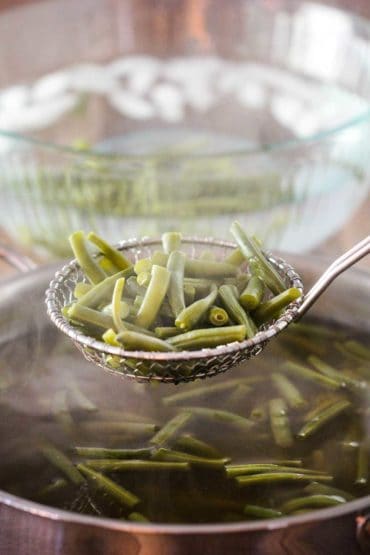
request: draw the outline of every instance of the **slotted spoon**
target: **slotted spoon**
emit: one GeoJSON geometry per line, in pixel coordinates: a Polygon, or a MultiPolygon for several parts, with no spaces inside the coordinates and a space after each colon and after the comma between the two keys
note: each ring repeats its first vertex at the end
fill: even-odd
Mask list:
{"type": "MultiPolygon", "coordinates": [[[[56,273],[46,293],[47,311],[53,323],[75,343],[86,359],[112,373],[132,378],[138,381],[185,382],[200,378],[212,377],[233,367],[260,353],[269,341],[288,326],[292,322],[300,318],[320,296],[335,278],[370,252],[370,236],[367,236],[332,263],[307,293],[303,296],[303,283],[297,272],[284,260],[269,254],[265,254],[283,279],[287,287],[295,287],[302,291],[302,297],[291,303],[278,318],[268,325],[263,326],[253,338],[216,347],[191,351],[167,352],[128,351],[123,348],[112,346],[84,334],[66,320],[62,314],[62,308],[73,301],[73,293],[76,283],[83,280],[83,274],[76,260],[73,260],[56,273]]],[[[217,259],[223,259],[237,246],[231,242],[217,241],[212,239],[184,238],[182,242],[182,248],[189,256],[196,257],[205,247],[213,252],[217,259]]],[[[120,242],[116,247],[134,261],[144,257],[150,257],[153,251],[160,249],[162,244],[160,239],[133,240],[120,242]]]]}

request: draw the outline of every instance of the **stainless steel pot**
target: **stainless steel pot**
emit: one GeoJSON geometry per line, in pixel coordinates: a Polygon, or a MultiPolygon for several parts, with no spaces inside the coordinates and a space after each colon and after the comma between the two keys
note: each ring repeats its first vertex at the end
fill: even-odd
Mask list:
{"type": "MultiPolygon", "coordinates": [[[[6,555],[198,555],[235,555],[242,554],[267,555],[353,555],[370,552],[370,495],[336,508],[322,510],[298,516],[265,521],[225,524],[193,525],[140,524],[81,515],[37,504],[2,491],[0,495],[0,553],[6,555]]],[[[47,319],[43,301],[45,289],[55,269],[52,265],[34,270],[2,282],[0,286],[0,343],[18,351],[25,361],[25,376],[20,369],[19,379],[27,379],[28,374],[39,367],[55,333],[47,319]]],[[[369,306],[370,274],[352,270],[338,280],[312,310],[319,317],[332,319],[343,324],[370,332],[369,306]]],[[[324,269],[325,262],[296,257],[292,261],[308,283],[324,269]]]]}

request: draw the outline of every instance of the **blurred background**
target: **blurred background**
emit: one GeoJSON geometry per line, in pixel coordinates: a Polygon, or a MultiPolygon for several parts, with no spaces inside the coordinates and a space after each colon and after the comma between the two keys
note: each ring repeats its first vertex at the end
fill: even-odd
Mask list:
{"type": "MultiPolygon", "coordinates": [[[[273,249],[335,256],[370,232],[370,21],[369,0],[321,2],[294,0],[62,0],[1,1],[0,10],[0,240],[24,252],[40,263],[69,256],[67,237],[73,229],[95,230],[111,241],[137,236],[157,235],[168,229],[180,229],[184,233],[229,238],[229,224],[236,219],[273,249]]],[[[361,262],[363,268],[370,269],[369,262],[361,262]]]]}

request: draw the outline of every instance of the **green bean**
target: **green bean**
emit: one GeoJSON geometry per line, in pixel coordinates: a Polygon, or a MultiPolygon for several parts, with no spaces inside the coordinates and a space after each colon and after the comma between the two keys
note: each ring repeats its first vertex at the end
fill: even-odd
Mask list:
{"type": "Polygon", "coordinates": [[[116,472],[139,471],[156,471],[160,470],[171,471],[186,471],[190,470],[189,462],[178,462],[154,460],[139,460],[131,459],[127,460],[101,459],[87,459],[84,463],[87,467],[106,472],[116,472]]]}
{"type": "Polygon", "coordinates": [[[287,402],[292,408],[297,409],[302,407],[306,405],[307,403],[299,391],[293,383],[287,378],[283,375],[279,373],[273,373],[271,376],[273,382],[278,391],[287,402]]]}
{"type": "Polygon", "coordinates": [[[167,292],[170,280],[170,272],[165,268],[153,264],[152,271],[152,275],[150,283],[146,291],[142,305],[141,305],[134,323],[137,325],[144,327],[149,328],[154,321],[158,313],[167,292]]]}
{"type": "Polygon", "coordinates": [[[304,335],[308,335],[320,341],[325,338],[329,338],[331,339],[338,336],[339,332],[336,330],[331,329],[326,326],[317,324],[313,324],[300,321],[291,325],[289,329],[291,333],[293,332],[304,335]]]}
{"type": "Polygon", "coordinates": [[[163,339],[167,339],[171,337],[173,337],[182,333],[179,329],[173,326],[163,326],[161,327],[157,327],[153,330],[158,338],[163,339]]]}
{"type": "Polygon", "coordinates": [[[368,447],[365,443],[361,443],[358,448],[357,463],[357,470],[355,484],[357,485],[364,486],[368,483],[369,471],[369,464],[368,447]]]}
{"type": "MultiPolygon", "coordinates": [[[[247,464],[242,464],[226,465],[226,473],[228,477],[235,477],[245,475],[251,475],[269,472],[293,472],[292,466],[285,465],[273,463],[249,463],[247,464]]],[[[296,470],[301,474],[314,474],[314,475],[318,474],[329,475],[324,472],[317,472],[316,470],[300,467],[296,470]]]]}
{"type": "Polygon", "coordinates": [[[238,222],[234,222],[231,226],[230,230],[236,241],[241,251],[247,260],[254,257],[258,260],[263,279],[269,288],[274,294],[278,294],[285,290],[286,288],[282,279],[278,273],[262,252],[256,241],[247,236],[238,222]]]}
{"type": "Polygon", "coordinates": [[[194,287],[196,291],[196,295],[201,296],[205,296],[209,291],[211,287],[215,282],[209,279],[199,278],[194,278],[184,277],[184,287],[188,286],[192,286],[194,287]]]}
{"type": "Polygon", "coordinates": [[[368,361],[370,361],[370,349],[366,347],[366,346],[355,340],[351,340],[344,342],[344,346],[346,350],[359,357],[363,362],[368,361]]]}
{"type": "Polygon", "coordinates": [[[158,265],[162,267],[166,267],[168,259],[168,254],[165,253],[161,251],[154,251],[152,254],[151,259],[152,265],[158,265]]]}
{"type": "Polygon", "coordinates": [[[138,512],[132,512],[127,517],[129,521],[138,522],[150,522],[147,517],[138,512]]]}
{"type": "Polygon", "coordinates": [[[76,231],[70,235],[69,240],[72,250],[77,261],[88,280],[93,284],[97,284],[106,279],[106,274],[90,254],[87,249],[85,241],[85,236],[83,231],[76,231]]]}
{"type": "Polygon", "coordinates": [[[123,435],[127,435],[135,437],[149,436],[158,430],[158,426],[154,423],[114,421],[87,421],[79,423],[79,428],[86,433],[103,434],[120,433],[123,435]]]}
{"type": "MultiPolygon", "coordinates": [[[[154,338],[156,337],[154,332],[151,331],[131,323],[127,321],[126,320],[123,324],[123,325],[126,331],[128,331],[146,335],[146,336],[154,338]]],[[[121,344],[117,342],[120,347],[122,345],[121,344]]]]}
{"type": "MultiPolygon", "coordinates": [[[[121,300],[119,303],[117,302],[116,310],[118,311],[120,319],[120,321],[124,320],[130,316],[131,313],[132,315],[133,309],[133,304],[129,304],[129,302],[121,300]]],[[[113,317],[113,303],[110,304],[105,306],[101,311],[102,312],[109,315],[113,317]]],[[[121,321],[121,325],[123,326],[123,324],[121,321]]],[[[119,279],[123,279],[125,278],[121,278],[119,279]]]]}
{"type": "Polygon", "coordinates": [[[90,232],[87,237],[89,241],[96,245],[103,254],[120,270],[125,270],[133,264],[128,260],[119,250],[115,248],[110,245],[100,237],[93,232],[90,232]]]}
{"type": "Polygon", "coordinates": [[[176,439],[174,444],[177,449],[195,455],[207,458],[216,459],[222,458],[218,450],[209,444],[201,440],[200,440],[189,434],[183,434],[176,439]]]}
{"type": "Polygon", "coordinates": [[[302,364],[296,363],[292,361],[286,361],[280,368],[281,371],[288,372],[298,377],[327,387],[333,389],[339,389],[341,386],[341,382],[332,378],[330,378],[310,369],[302,364]]]}
{"type": "Polygon", "coordinates": [[[65,475],[73,484],[78,485],[82,484],[85,481],[82,475],[72,462],[60,450],[49,444],[44,443],[40,445],[40,450],[42,454],[48,461],[65,475]]]}
{"type": "Polygon", "coordinates": [[[166,254],[170,254],[174,251],[178,251],[181,246],[182,237],[181,233],[177,232],[167,232],[162,234],[162,243],[163,249],[166,254]]]}
{"type": "Polygon", "coordinates": [[[160,461],[168,461],[185,462],[191,465],[204,467],[212,469],[223,469],[226,463],[230,461],[228,458],[214,459],[193,455],[186,453],[163,448],[161,447],[155,453],[153,456],[154,459],[160,461]]]}
{"type": "Polygon", "coordinates": [[[134,265],[134,270],[136,274],[137,275],[138,275],[143,272],[149,272],[150,274],[152,267],[152,261],[148,258],[143,258],[138,260],[137,260],[134,265]]]}
{"type": "Polygon", "coordinates": [[[246,330],[246,335],[248,339],[252,337],[257,333],[257,328],[254,323],[252,319],[245,311],[239,303],[237,296],[233,290],[233,286],[227,285],[222,285],[219,289],[219,295],[226,309],[232,320],[236,322],[245,326],[246,330]]]}
{"type": "Polygon", "coordinates": [[[125,289],[125,295],[126,297],[135,298],[139,295],[140,296],[145,297],[144,296],[146,292],[146,288],[138,284],[137,279],[137,277],[133,276],[129,276],[126,282],[125,289]]]}
{"type": "Polygon", "coordinates": [[[68,486],[68,482],[63,478],[60,478],[55,480],[40,490],[38,494],[41,497],[43,497],[55,494],[55,493],[59,493],[60,491],[68,486]]]}
{"type": "Polygon", "coordinates": [[[247,311],[256,309],[260,304],[262,300],[265,290],[265,285],[263,281],[260,277],[256,276],[251,276],[245,288],[242,292],[239,297],[239,301],[243,308],[247,311]]]}
{"type": "Polygon", "coordinates": [[[253,317],[256,322],[260,325],[273,319],[278,318],[282,310],[295,300],[301,296],[301,291],[296,288],[289,288],[284,291],[278,295],[266,301],[261,303],[253,313],[253,317]]]}
{"type": "Polygon", "coordinates": [[[73,294],[76,299],[79,299],[83,297],[87,292],[91,290],[92,286],[90,283],[82,282],[77,282],[74,289],[74,293],[73,294]]]}
{"type": "Polygon", "coordinates": [[[188,331],[195,327],[205,316],[207,312],[210,307],[214,302],[217,296],[217,288],[214,286],[212,286],[211,291],[207,296],[193,303],[187,307],[182,310],[177,316],[175,320],[175,326],[182,330],[188,331]]]}
{"type": "Polygon", "coordinates": [[[305,439],[309,437],[320,429],[326,424],[350,408],[351,404],[348,400],[344,399],[336,402],[325,408],[313,418],[304,424],[302,428],[298,431],[297,437],[301,439],[305,439]]]}
{"type": "Polygon", "coordinates": [[[223,262],[218,262],[198,260],[194,259],[186,258],[185,265],[185,276],[194,278],[221,279],[225,277],[236,276],[237,272],[237,269],[235,265],[230,264],[223,262]]]}
{"type": "Polygon", "coordinates": [[[212,348],[222,344],[226,344],[234,342],[240,342],[244,340],[246,336],[246,328],[243,325],[231,326],[212,328],[190,330],[190,331],[168,339],[169,343],[176,348],[184,350],[191,349],[212,348]]]}
{"type": "Polygon", "coordinates": [[[243,417],[238,414],[227,411],[207,408],[203,407],[196,407],[191,406],[187,407],[183,407],[182,410],[187,410],[191,411],[193,415],[201,416],[206,418],[217,423],[227,423],[238,427],[244,430],[249,431],[254,427],[254,423],[247,418],[243,417]]]}
{"type": "Polygon", "coordinates": [[[352,389],[357,390],[365,389],[368,385],[365,383],[350,377],[343,373],[338,371],[330,365],[325,362],[318,357],[314,355],[310,355],[307,360],[313,366],[320,372],[325,375],[339,382],[342,382],[342,384],[348,386],[352,389]]]}
{"type": "Polygon", "coordinates": [[[241,403],[244,402],[247,397],[252,390],[252,388],[247,385],[242,384],[238,384],[229,397],[229,405],[233,406],[237,406],[241,403]]]}
{"type": "Polygon", "coordinates": [[[213,384],[194,387],[179,392],[172,395],[166,396],[162,398],[162,401],[165,406],[173,405],[179,402],[191,400],[197,400],[201,397],[208,397],[217,394],[226,392],[234,388],[241,383],[242,383],[242,379],[236,378],[232,379],[213,384]]]}
{"type": "Polygon", "coordinates": [[[209,309],[208,313],[208,317],[207,318],[209,323],[214,326],[223,326],[227,325],[229,321],[229,317],[227,313],[223,308],[217,306],[213,306],[209,309]]]}
{"type": "Polygon", "coordinates": [[[286,502],[281,506],[281,510],[285,513],[291,514],[291,513],[304,508],[325,508],[338,505],[347,502],[343,497],[336,495],[318,494],[305,497],[301,497],[292,499],[286,502]]]}
{"type": "Polygon", "coordinates": [[[287,343],[292,345],[296,352],[305,351],[309,354],[315,354],[318,356],[322,356],[326,353],[326,348],[324,344],[320,344],[316,339],[313,340],[309,337],[304,337],[297,334],[292,334],[288,331],[282,335],[283,343],[287,343]]]}
{"type": "Polygon", "coordinates": [[[292,446],[293,442],[293,438],[287,413],[287,407],[285,401],[280,398],[270,400],[269,405],[270,423],[273,436],[276,444],[279,446],[284,448],[292,446]]]}
{"type": "Polygon", "coordinates": [[[174,250],[169,256],[167,264],[167,269],[170,273],[170,282],[167,295],[170,306],[175,317],[176,317],[185,309],[184,286],[184,279],[185,255],[181,252],[174,250]]]}
{"type": "Polygon", "coordinates": [[[179,433],[180,429],[184,427],[188,422],[192,415],[190,411],[182,411],[170,420],[151,438],[150,443],[158,446],[162,446],[170,440],[179,433]]]}
{"type": "Polygon", "coordinates": [[[123,326],[121,314],[121,302],[123,291],[125,284],[125,277],[120,277],[122,278],[118,278],[115,284],[112,297],[112,315],[115,328],[118,333],[124,330],[124,326],[123,326]]]}
{"type": "Polygon", "coordinates": [[[73,372],[66,372],[65,376],[67,379],[67,383],[68,391],[72,399],[74,407],[80,410],[88,412],[93,412],[97,411],[97,406],[80,390],[79,386],[72,373],[73,372]]]}
{"type": "Polygon", "coordinates": [[[306,486],[303,491],[311,495],[331,495],[343,497],[346,501],[350,501],[355,498],[349,493],[337,488],[335,488],[326,484],[322,484],[317,482],[312,482],[306,486]]]}
{"type": "Polygon", "coordinates": [[[237,484],[240,486],[244,486],[264,484],[271,484],[285,482],[305,482],[313,480],[318,481],[329,482],[333,480],[332,476],[308,474],[303,474],[298,471],[296,472],[269,472],[252,475],[245,475],[236,477],[237,484]]]}
{"type": "Polygon", "coordinates": [[[132,331],[122,331],[117,336],[117,340],[124,346],[125,350],[138,350],[148,351],[155,352],[153,351],[162,352],[175,351],[174,347],[165,341],[158,338],[149,336],[145,334],[132,331]]]}
{"type": "Polygon", "coordinates": [[[239,247],[237,247],[225,258],[225,262],[232,265],[239,266],[246,262],[246,259],[244,255],[239,247]]]}
{"type": "Polygon", "coordinates": [[[70,320],[80,322],[84,324],[92,325],[101,328],[105,330],[114,327],[113,318],[109,314],[89,308],[78,303],[73,303],[69,308],[67,313],[70,320]]]}
{"type": "Polygon", "coordinates": [[[260,402],[251,410],[250,417],[251,419],[258,422],[263,422],[267,421],[268,417],[268,407],[266,402],[260,402]]]}
{"type": "Polygon", "coordinates": [[[282,512],[278,510],[264,507],[255,505],[245,505],[243,511],[246,516],[258,519],[265,519],[276,518],[284,515],[282,512]]]}
{"type": "Polygon", "coordinates": [[[106,448],[95,447],[75,446],[74,451],[78,456],[83,457],[98,459],[136,459],[149,458],[152,453],[152,448],[124,449],[118,448],[120,449],[106,448]]]}
{"type": "Polygon", "coordinates": [[[119,269],[108,257],[103,256],[102,257],[97,259],[99,267],[105,272],[107,276],[112,275],[114,275],[120,271],[120,267],[119,269]]]}
{"type": "Polygon", "coordinates": [[[127,270],[120,272],[113,276],[110,276],[91,288],[89,291],[78,300],[78,304],[89,308],[94,309],[98,307],[103,304],[106,304],[111,301],[112,296],[115,284],[118,278],[124,277],[129,281],[128,279],[133,272],[132,268],[128,268],[127,270]]]}
{"type": "Polygon", "coordinates": [[[187,306],[191,304],[195,301],[196,293],[196,289],[193,285],[189,284],[184,284],[184,294],[185,306],[187,306]]]}
{"type": "Polygon", "coordinates": [[[96,487],[105,491],[109,495],[124,506],[132,507],[136,505],[140,502],[140,499],[135,495],[126,489],[116,483],[110,479],[95,471],[83,464],[78,464],[77,466],[78,470],[88,478],[96,487]]]}
{"type": "Polygon", "coordinates": [[[140,287],[148,287],[150,283],[151,277],[151,272],[147,271],[143,271],[137,275],[136,281],[140,287]]]}

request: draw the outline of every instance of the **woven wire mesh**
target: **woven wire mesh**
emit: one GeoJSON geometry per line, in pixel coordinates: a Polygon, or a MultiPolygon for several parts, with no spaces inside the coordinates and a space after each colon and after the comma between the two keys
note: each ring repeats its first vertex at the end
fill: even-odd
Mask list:
{"type": "MultiPolygon", "coordinates": [[[[141,382],[153,380],[176,383],[190,381],[200,378],[211,377],[224,372],[260,353],[271,338],[279,333],[297,317],[297,310],[302,301],[302,296],[288,306],[279,318],[268,325],[261,328],[253,338],[240,342],[231,343],[213,348],[202,349],[194,351],[168,352],[127,351],[120,347],[114,347],[85,334],[77,327],[72,325],[62,314],[62,309],[73,302],[74,298],[73,294],[76,283],[85,280],[77,261],[73,260],[57,272],[46,293],[47,311],[54,324],[64,333],[71,338],[87,360],[110,372],[131,378],[141,382]]],[[[182,248],[190,257],[198,257],[203,250],[211,251],[217,260],[223,260],[236,247],[232,243],[210,239],[184,238],[182,242],[182,248]]],[[[154,251],[161,248],[161,241],[157,239],[134,240],[120,242],[116,247],[134,262],[142,258],[151,256],[154,251]]],[[[293,268],[282,259],[267,255],[270,261],[283,279],[287,287],[296,287],[303,293],[303,286],[301,278],[293,268]]]]}

